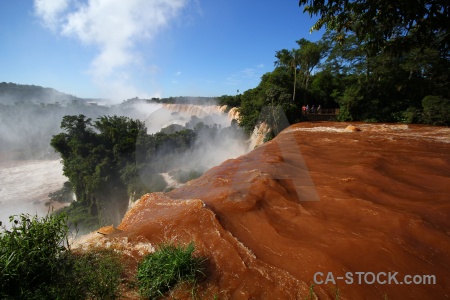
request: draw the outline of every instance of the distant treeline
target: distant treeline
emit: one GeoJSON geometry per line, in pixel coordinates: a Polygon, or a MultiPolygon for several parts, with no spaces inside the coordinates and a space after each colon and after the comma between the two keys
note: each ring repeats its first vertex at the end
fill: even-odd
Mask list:
{"type": "Polygon", "coordinates": [[[137,97],[125,100],[122,103],[122,105],[133,104],[141,102],[153,103],[174,104],[183,104],[206,105],[217,105],[218,101],[217,97],[197,97],[181,96],[176,97],[157,98],[145,99],[141,99],[137,97]]]}
{"type": "MultiPolygon", "coordinates": [[[[0,104],[30,103],[55,104],[67,104],[73,102],[77,103],[84,102],[90,102],[91,106],[95,102],[108,102],[108,99],[101,99],[81,98],[68,94],[64,93],[52,88],[47,88],[34,85],[26,85],[13,83],[1,82],[0,85],[0,104]]],[[[141,99],[137,97],[127,99],[122,101],[122,104],[131,104],[143,101],[151,103],[185,104],[208,105],[217,105],[217,97],[207,97],[199,96],[195,97],[191,96],[179,96],[177,97],[170,97],[158,98],[154,97],[150,99],[141,99]]]]}
{"type": "Polygon", "coordinates": [[[81,98],[71,95],[60,92],[52,88],[45,88],[40,86],[32,85],[23,85],[19,84],[2,82],[0,85],[0,104],[11,104],[23,102],[51,103],[61,102],[69,102],[75,100],[81,100],[81,98]]]}

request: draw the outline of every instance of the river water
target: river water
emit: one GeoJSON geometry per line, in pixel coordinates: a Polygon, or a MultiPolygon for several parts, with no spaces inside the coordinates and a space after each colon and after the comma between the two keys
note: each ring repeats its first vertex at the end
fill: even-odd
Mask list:
{"type": "MultiPolygon", "coordinates": [[[[5,152],[0,149],[0,221],[5,223],[10,215],[25,213],[44,215],[52,208],[57,209],[63,205],[56,202],[49,202],[48,194],[61,188],[64,182],[68,180],[63,174],[62,165],[58,159],[44,160],[17,159],[21,152],[5,152]]],[[[229,126],[232,119],[238,117],[235,109],[228,114],[224,112],[225,108],[216,105],[204,106],[187,104],[183,105],[175,104],[166,105],[154,104],[143,104],[136,108],[141,114],[141,119],[146,120],[149,130],[151,125],[155,126],[154,131],[158,131],[164,123],[173,123],[175,119],[189,120],[191,116],[205,117],[210,115],[210,121],[225,126],[229,126]],[[159,123],[154,121],[159,118],[161,119],[159,123]],[[167,120],[162,117],[167,114],[167,120]]],[[[246,152],[245,144],[238,147],[237,142],[228,144],[228,149],[208,149],[198,154],[204,162],[211,157],[209,164],[216,165],[229,158],[238,156],[246,152]]]]}
{"type": "Polygon", "coordinates": [[[45,215],[52,206],[55,209],[62,207],[60,203],[48,203],[49,199],[48,194],[61,188],[67,179],[63,174],[62,165],[59,160],[2,160],[0,164],[0,221],[6,222],[9,216],[22,213],[38,214],[40,216],[45,215]]]}

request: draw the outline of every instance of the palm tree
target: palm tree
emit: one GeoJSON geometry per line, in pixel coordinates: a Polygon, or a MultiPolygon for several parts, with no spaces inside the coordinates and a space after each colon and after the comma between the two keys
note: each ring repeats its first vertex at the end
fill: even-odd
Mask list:
{"type": "Polygon", "coordinates": [[[275,66],[283,66],[294,70],[294,82],[293,95],[292,102],[296,101],[295,100],[296,88],[297,76],[297,72],[300,61],[299,49],[293,49],[291,50],[283,49],[281,50],[276,52],[276,53],[275,57],[279,60],[275,61],[275,66]]]}
{"type": "Polygon", "coordinates": [[[301,47],[297,51],[299,65],[304,74],[304,84],[305,90],[307,90],[310,77],[314,69],[319,65],[320,61],[328,50],[328,46],[324,43],[319,41],[320,42],[312,42],[303,38],[295,42],[301,47]]]}

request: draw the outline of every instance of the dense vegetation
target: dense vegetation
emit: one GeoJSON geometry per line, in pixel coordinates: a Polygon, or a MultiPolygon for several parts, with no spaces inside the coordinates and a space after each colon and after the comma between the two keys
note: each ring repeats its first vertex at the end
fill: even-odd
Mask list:
{"type": "MultiPolygon", "coordinates": [[[[148,134],[144,122],[121,116],[103,116],[94,121],[82,114],[72,116],[64,116],[61,125],[63,132],[53,136],[50,144],[62,157],[64,175],[68,177],[77,200],[63,210],[68,213],[71,222],[83,229],[92,229],[100,225],[118,224],[128,208],[129,198],[137,199],[145,193],[163,191],[167,188],[167,183],[159,173],[168,173],[181,183],[199,177],[205,169],[201,162],[196,162],[189,158],[195,155],[195,151],[216,140],[226,143],[229,138],[234,138],[236,131],[234,127],[222,128],[216,125],[210,126],[204,123],[204,119],[193,117],[185,126],[177,125],[176,130],[170,126],[154,134],[148,134]]],[[[53,195],[56,199],[64,194],[63,190],[53,195]]]]}
{"type": "Polygon", "coordinates": [[[421,123],[437,125],[450,125],[450,79],[449,27],[450,21],[448,4],[444,1],[422,1],[413,5],[403,5],[389,1],[317,1],[301,0],[299,4],[304,5],[305,11],[313,15],[319,15],[319,20],[312,30],[326,26],[327,30],[320,41],[313,42],[303,39],[297,41],[298,48],[278,50],[275,54],[275,70],[263,75],[260,84],[256,87],[236,96],[221,96],[221,104],[240,105],[240,123],[249,133],[258,121],[263,107],[277,107],[283,109],[290,123],[301,121],[301,107],[308,104],[328,108],[341,108],[337,119],[344,121],[352,120],[378,122],[394,122],[421,123]]]}
{"type": "Polygon", "coordinates": [[[91,247],[86,250],[71,249],[68,238],[69,233],[66,216],[62,214],[58,215],[52,214],[41,218],[34,216],[23,214],[10,217],[10,227],[0,223],[0,299],[8,300],[19,299],[75,299],[121,299],[124,291],[129,290],[138,296],[138,287],[141,296],[151,299],[155,299],[161,296],[180,283],[186,282],[191,285],[191,291],[194,292],[199,278],[204,277],[205,265],[205,259],[200,257],[194,257],[193,253],[195,248],[193,243],[185,246],[162,243],[155,252],[144,257],[136,269],[134,263],[132,269],[128,266],[123,254],[120,250],[102,249],[91,247]]]}
{"type": "Polygon", "coordinates": [[[2,299],[8,298],[11,299],[20,298],[24,299],[30,296],[38,295],[43,291],[39,291],[45,283],[56,282],[58,269],[57,264],[58,257],[63,253],[65,249],[62,245],[65,240],[66,225],[62,216],[58,217],[48,217],[42,220],[26,215],[22,215],[17,218],[11,217],[12,228],[8,230],[4,227],[0,239],[0,280],[1,288],[0,295],[2,299]]]}
{"type": "Polygon", "coordinates": [[[149,117],[148,111],[153,111],[152,105],[171,103],[207,105],[217,105],[216,98],[206,97],[177,97],[144,99],[132,98],[115,105],[104,105],[107,101],[100,99],[84,99],[59,92],[54,89],[31,85],[24,85],[2,82],[0,86],[0,151],[10,152],[15,158],[23,159],[36,158],[40,159],[45,158],[56,157],[53,153],[50,144],[51,137],[59,132],[62,118],[67,115],[77,115],[82,114],[89,118],[94,119],[104,116],[120,115],[135,119],[143,120],[149,117]]]}
{"type": "Polygon", "coordinates": [[[391,52],[408,52],[419,47],[427,48],[432,47],[448,57],[450,46],[450,37],[448,33],[450,28],[450,12],[448,1],[442,0],[422,0],[412,3],[400,1],[394,2],[387,0],[344,1],[334,0],[324,2],[323,0],[299,0],[299,5],[304,5],[304,11],[312,15],[318,15],[319,19],[311,30],[317,30],[324,26],[340,34],[349,31],[354,32],[358,40],[366,42],[366,49],[376,52],[386,49],[391,52]]]}
{"type": "Polygon", "coordinates": [[[149,135],[143,122],[125,117],[114,116],[110,117],[105,116],[93,121],[83,115],[64,117],[60,127],[65,131],[52,137],[51,145],[61,156],[64,166],[64,173],[69,179],[77,199],[68,209],[69,215],[74,222],[83,222],[82,227],[94,227],[100,224],[117,224],[127,209],[129,196],[137,194],[137,197],[147,192],[163,191],[166,187],[166,183],[159,173],[171,170],[170,157],[186,150],[192,146],[196,136],[195,132],[191,130],[183,130],[171,134],[157,133],[153,135],[149,135]]]}
{"type": "MultiPolygon", "coordinates": [[[[302,120],[301,107],[306,104],[339,109],[338,121],[357,120],[375,122],[396,122],[450,125],[450,92],[449,7],[446,1],[420,1],[412,5],[389,1],[321,1],[299,0],[308,14],[320,16],[313,30],[326,26],[327,31],[319,41],[297,40],[298,48],[278,50],[275,54],[274,70],[263,75],[258,86],[235,96],[225,95],[219,98],[221,105],[239,106],[239,125],[249,132],[262,120],[270,123],[275,134],[287,123],[279,117],[283,112],[291,124],[302,120]]],[[[167,184],[159,173],[172,171],[180,183],[200,176],[202,170],[183,170],[174,164],[174,158],[192,150],[200,132],[210,136],[231,134],[230,129],[210,127],[202,122],[193,122],[188,129],[173,125],[155,134],[148,134],[144,122],[127,117],[105,116],[117,110],[89,103],[85,100],[47,88],[2,82],[0,86],[0,127],[0,150],[31,149],[35,151],[46,151],[52,134],[51,145],[60,155],[64,164],[64,173],[70,181],[62,190],[52,195],[55,199],[70,199],[70,189],[74,190],[77,200],[64,210],[70,215],[70,222],[87,229],[119,222],[127,208],[129,197],[166,189],[167,184]],[[63,132],[57,134],[55,123],[62,119],[63,132]],[[80,109],[90,115],[80,114],[80,109]]],[[[78,299],[91,298],[114,299],[120,296],[119,286],[121,266],[115,253],[103,250],[74,254],[68,246],[66,214],[60,213],[42,218],[26,215],[11,217],[12,227],[8,229],[0,224],[0,299],[78,299]]],[[[148,256],[139,266],[138,276],[142,297],[158,297],[178,282],[185,280],[195,284],[197,276],[202,273],[202,259],[191,257],[194,249],[192,244],[185,248],[163,245],[156,254],[148,256]]],[[[173,103],[214,104],[214,99],[206,97],[172,97],[143,100],[148,103],[173,103]]],[[[142,100],[135,98],[124,102],[118,110],[126,115],[131,105],[142,100]]]]}
{"type": "Polygon", "coordinates": [[[6,300],[11,299],[119,299],[120,295],[119,285],[121,280],[122,266],[118,254],[109,250],[99,250],[93,249],[84,253],[75,253],[68,245],[68,233],[67,220],[64,215],[48,215],[42,218],[21,214],[23,215],[10,217],[11,226],[7,229],[4,225],[0,224],[1,228],[0,235],[0,298],[6,300]]]}
{"type": "MultiPolygon", "coordinates": [[[[301,0],[299,5],[305,5],[304,10],[313,15],[319,15],[319,20],[313,30],[324,26],[328,29],[321,39],[314,42],[303,39],[297,40],[297,48],[276,50],[273,71],[263,75],[258,86],[235,96],[223,96],[219,98],[220,105],[239,106],[239,125],[250,133],[258,122],[265,121],[271,125],[274,135],[290,123],[302,121],[301,107],[306,104],[330,108],[339,108],[338,121],[357,120],[375,122],[396,122],[450,125],[450,63],[448,29],[450,23],[448,5],[442,1],[423,1],[415,5],[404,6],[388,1],[313,1],[301,0]]],[[[69,95],[39,87],[0,83],[0,99],[6,99],[0,110],[0,125],[8,130],[0,131],[0,149],[15,144],[15,137],[29,135],[16,144],[17,149],[46,149],[50,133],[55,135],[50,143],[63,159],[65,174],[69,179],[78,200],[68,208],[71,218],[92,226],[117,222],[126,210],[128,196],[138,196],[146,192],[164,190],[167,185],[159,173],[179,169],[177,176],[180,181],[196,177],[201,170],[186,170],[173,164],[176,157],[193,148],[200,131],[206,136],[229,135],[232,130],[208,126],[198,121],[188,126],[172,125],[153,135],[148,135],[143,122],[135,121],[134,117],[142,120],[132,106],[137,103],[185,103],[210,104],[213,99],[206,97],[181,97],[143,100],[136,98],[130,99],[115,108],[93,105],[69,95]],[[40,103],[26,100],[31,90],[41,95],[51,93],[68,100],[64,103],[40,103]],[[57,134],[55,123],[63,117],[62,133],[57,134]],[[90,112],[88,116],[73,113],[80,109],[90,112]],[[44,129],[36,131],[38,124],[45,124],[44,129]],[[118,114],[132,117],[105,117],[118,114]],[[93,122],[100,115],[105,115],[93,122]]]]}

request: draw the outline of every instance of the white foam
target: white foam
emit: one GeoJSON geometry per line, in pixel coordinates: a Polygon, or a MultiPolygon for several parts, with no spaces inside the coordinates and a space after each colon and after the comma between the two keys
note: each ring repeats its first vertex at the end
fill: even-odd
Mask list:
{"type": "Polygon", "coordinates": [[[48,194],[61,188],[64,182],[68,180],[63,174],[62,169],[62,165],[59,160],[29,160],[25,161],[9,161],[0,163],[0,203],[1,207],[0,214],[0,220],[6,221],[10,215],[24,213],[37,214],[41,216],[45,215],[49,208],[45,204],[49,199],[48,194]]]}

